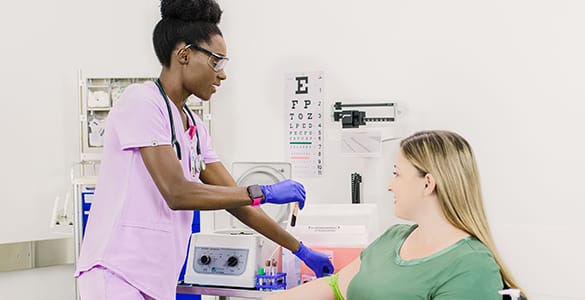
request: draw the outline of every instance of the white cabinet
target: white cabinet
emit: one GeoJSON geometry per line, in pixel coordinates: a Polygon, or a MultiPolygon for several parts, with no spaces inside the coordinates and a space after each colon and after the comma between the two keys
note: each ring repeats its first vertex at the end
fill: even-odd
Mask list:
{"type": "MultiPolygon", "coordinates": [[[[124,91],[130,84],[156,80],[156,76],[82,76],[80,71],[79,81],[80,93],[80,103],[81,141],[80,145],[81,153],[80,159],[82,163],[89,164],[98,164],[101,157],[105,131],[105,121],[110,110],[124,91]]],[[[211,133],[210,123],[211,117],[209,102],[200,100],[193,95],[188,99],[187,104],[192,111],[198,114],[205,123],[211,133]]]]}

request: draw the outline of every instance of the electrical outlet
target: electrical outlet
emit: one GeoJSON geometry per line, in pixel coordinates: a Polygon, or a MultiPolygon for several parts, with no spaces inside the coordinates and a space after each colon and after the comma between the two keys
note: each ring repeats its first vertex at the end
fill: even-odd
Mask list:
{"type": "Polygon", "coordinates": [[[63,202],[58,195],[55,199],[50,224],[51,231],[55,233],[63,234],[72,236],[73,232],[74,224],[74,216],[70,192],[68,191],[63,202]]]}

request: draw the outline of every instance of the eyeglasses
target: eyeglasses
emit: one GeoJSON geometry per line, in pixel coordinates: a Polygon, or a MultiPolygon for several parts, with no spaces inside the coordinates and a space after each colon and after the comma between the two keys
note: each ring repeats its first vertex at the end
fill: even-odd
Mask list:
{"type": "Polygon", "coordinates": [[[219,72],[223,70],[229,60],[229,58],[225,56],[218,54],[206,49],[194,44],[189,44],[185,46],[185,49],[189,48],[193,48],[202,52],[208,55],[209,56],[208,63],[212,69],[216,72],[219,72]]]}

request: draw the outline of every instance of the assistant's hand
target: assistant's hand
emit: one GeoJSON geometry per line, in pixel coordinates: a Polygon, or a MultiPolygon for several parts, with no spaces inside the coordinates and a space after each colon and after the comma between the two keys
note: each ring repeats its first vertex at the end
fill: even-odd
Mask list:
{"type": "Polygon", "coordinates": [[[291,180],[285,180],[272,185],[260,185],[261,189],[265,197],[265,203],[284,204],[292,202],[298,202],[301,210],[304,206],[306,193],[304,187],[301,183],[291,180]]]}
{"type": "Polygon", "coordinates": [[[334,268],[330,260],[326,255],[313,250],[307,247],[301,242],[299,250],[292,253],[295,255],[305,263],[308,267],[312,269],[315,274],[318,278],[322,277],[325,275],[329,275],[334,273],[334,268]]]}

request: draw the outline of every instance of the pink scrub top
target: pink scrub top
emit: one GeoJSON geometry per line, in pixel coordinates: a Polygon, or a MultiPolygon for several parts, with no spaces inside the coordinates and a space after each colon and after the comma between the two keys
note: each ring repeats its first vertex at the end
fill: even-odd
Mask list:
{"type": "MultiPolygon", "coordinates": [[[[95,266],[100,265],[110,270],[144,293],[156,299],[167,300],[175,299],[177,280],[184,261],[191,230],[193,211],[174,211],[169,208],[146,168],[138,148],[171,144],[171,131],[168,112],[164,99],[153,81],[140,84],[134,84],[128,87],[109,113],[106,123],[104,149],[94,197],[87,224],[75,273],[76,277],[95,266]]],[[[182,159],[181,164],[185,178],[191,181],[199,181],[199,175],[191,176],[189,160],[190,147],[195,145],[197,137],[191,140],[188,131],[184,131],[180,114],[176,106],[170,101],[177,139],[181,148],[182,159]]],[[[206,126],[194,113],[203,157],[207,164],[220,161],[214,150],[206,126]]]]}

